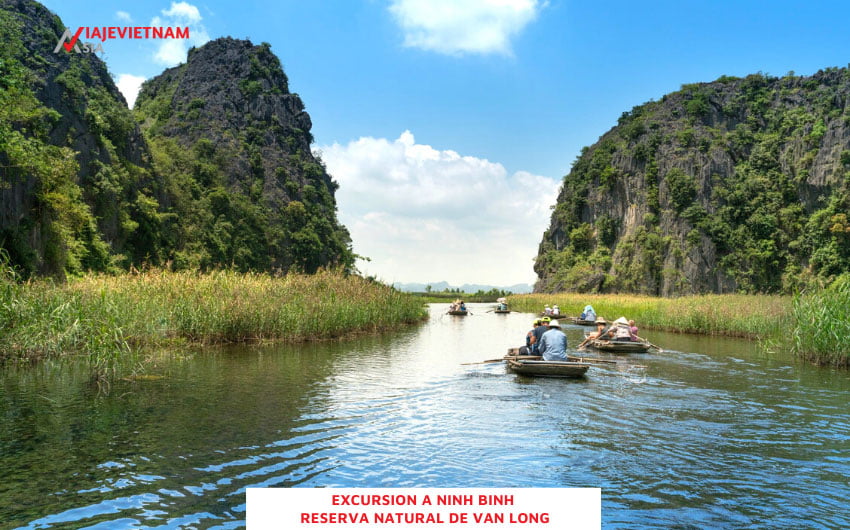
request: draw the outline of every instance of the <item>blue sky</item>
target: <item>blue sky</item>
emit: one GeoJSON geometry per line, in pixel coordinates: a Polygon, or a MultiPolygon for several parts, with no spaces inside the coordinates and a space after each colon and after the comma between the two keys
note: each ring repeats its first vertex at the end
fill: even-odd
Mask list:
{"type": "MultiPolygon", "coordinates": [[[[756,73],[809,75],[826,66],[846,66],[850,58],[850,2],[728,1],[604,2],[501,0],[223,1],[67,3],[54,0],[43,2],[69,26],[149,25],[156,16],[165,25],[189,25],[197,43],[223,36],[270,42],[289,78],[291,90],[300,94],[313,121],[314,145],[341,186],[337,196],[341,219],[352,232],[355,251],[372,259],[360,268],[387,281],[438,281],[507,284],[534,281],[532,263],[560,182],[583,146],[593,144],[626,110],[691,83],[756,73]]],[[[115,79],[149,78],[185,58],[185,49],[160,50],[154,41],[106,41],[104,59],[115,79]]]]}

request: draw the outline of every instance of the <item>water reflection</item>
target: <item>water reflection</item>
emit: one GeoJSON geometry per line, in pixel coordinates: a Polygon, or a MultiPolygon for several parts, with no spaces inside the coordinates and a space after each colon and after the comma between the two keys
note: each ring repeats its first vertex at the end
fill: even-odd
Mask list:
{"type": "MultiPolygon", "coordinates": [[[[665,348],[664,353],[624,356],[621,366],[592,368],[585,380],[532,379],[508,373],[501,363],[463,365],[500,357],[509,346],[519,345],[531,323],[532,315],[487,313],[488,305],[471,304],[472,316],[452,318],[439,303],[427,323],[379,337],[362,337],[352,341],[214,349],[158,367],[159,380],[116,382],[109,395],[97,395],[79,364],[59,363],[5,371],[0,379],[0,524],[3,528],[154,527],[240,527],[244,518],[244,487],[344,486],[419,487],[602,486],[605,528],[770,526],[791,528],[816,522],[826,527],[845,527],[850,521],[842,507],[850,490],[850,418],[846,409],[850,378],[846,372],[801,365],[781,353],[767,356],[747,341],[646,332],[647,338],[665,348]]],[[[566,326],[571,346],[581,341],[583,328],[566,326]]]]}

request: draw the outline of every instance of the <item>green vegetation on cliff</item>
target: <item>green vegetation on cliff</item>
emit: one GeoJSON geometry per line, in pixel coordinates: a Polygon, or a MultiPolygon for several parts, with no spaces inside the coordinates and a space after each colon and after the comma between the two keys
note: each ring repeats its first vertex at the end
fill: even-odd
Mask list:
{"type": "Polygon", "coordinates": [[[337,221],[334,194],[337,188],[321,161],[311,153],[311,121],[299,96],[288,92],[288,81],[270,47],[224,37],[192,51],[186,63],[144,83],[135,114],[127,108],[103,62],[94,54],[51,52],[65,28],[57,17],[32,0],[0,0],[0,119],[0,246],[21,278],[44,275],[59,278],[89,271],[114,272],[147,266],[207,270],[230,267],[240,271],[313,272],[324,266],[352,270],[355,257],[347,230],[337,221]]]}
{"type": "Polygon", "coordinates": [[[155,170],[169,177],[169,191],[179,222],[170,229],[166,248],[175,250],[168,256],[161,256],[159,260],[170,259],[174,268],[209,268],[223,263],[241,270],[297,270],[311,272],[329,264],[351,268],[354,259],[347,230],[337,222],[334,194],[337,188],[320,160],[311,153],[311,123],[299,96],[288,92],[288,80],[268,44],[256,46],[247,41],[222,38],[190,51],[188,62],[144,83],[136,105],[136,115],[152,151],[155,170]]]}
{"type": "Polygon", "coordinates": [[[48,41],[55,45],[55,38],[45,36],[64,29],[58,21],[37,3],[23,3],[23,11],[10,10],[5,2],[0,4],[0,36],[4,43],[0,55],[0,202],[4,209],[0,217],[0,243],[22,275],[43,274],[60,277],[88,270],[103,270],[141,260],[151,238],[146,228],[157,222],[156,184],[141,160],[143,148],[137,142],[138,130],[101,62],[95,58],[76,54],[55,54],[43,52],[48,41]]]}
{"type": "Polygon", "coordinates": [[[716,292],[790,293],[806,287],[829,283],[839,274],[850,271],[850,183],[850,69],[829,68],[810,77],[753,75],[685,86],[679,91],[631,109],[593,147],[585,148],[566,177],[537,257],[538,291],[628,292],[661,295],[716,292]]]}

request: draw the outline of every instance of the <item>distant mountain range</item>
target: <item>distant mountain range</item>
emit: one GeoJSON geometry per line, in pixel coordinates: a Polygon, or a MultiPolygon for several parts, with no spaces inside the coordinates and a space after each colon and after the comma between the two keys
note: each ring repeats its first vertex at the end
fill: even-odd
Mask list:
{"type": "Polygon", "coordinates": [[[493,289],[508,291],[515,294],[532,293],[533,287],[528,284],[517,284],[509,286],[501,286],[470,284],[464,284],[460,286],[454,286],[444,281],[439,282],[425,283],[393,283],[393,287],[402,291],[411,292],[425,292],[429,284],[432,292],[441,292],[447,289],[454,289],[459,288],[461,292],[468,293],[475,293],[479,291],[489,291],[493,289]]]}

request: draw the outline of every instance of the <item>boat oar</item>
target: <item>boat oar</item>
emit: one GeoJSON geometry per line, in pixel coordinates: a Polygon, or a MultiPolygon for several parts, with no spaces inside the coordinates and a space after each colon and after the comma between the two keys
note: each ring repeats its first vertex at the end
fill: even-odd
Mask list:
{"type": "Polygon", "coordinates": [[[576,349],[580,349],[586,345],[590,341],[594,339],[602,337],[607,334],[610,330],[612,326],[605,326],[602,330],[594,335],[592,332],[576,349]]]}
{"type": "Polygon", "coordinates": [[[502,358],[498,358],[500,359],[492,359],[478,362],[462,363],[460,364],[463,365],[472,365],[489,363],[498,362],[502,362],[506,359],[502,358]]]}
{"type": "Polygon", "coordinates": [[[663,353],[664,351],[663,349],[645,339],[638,336],[637,339],[648,344],[651,348],[655,348],[659,353],[663,353]]]}
{"type": "Polygon", "coordinates": [[[630,367],[639,368],[647,368],[646,365],[633,364],[611,360],[579,357],[568,356],[568,360],[570,361],[586,363],[594,364],[617,365],[622,365],[630,367]]]}
{"type": "Polygon", "coordinates": [[[612,360],[589,358],[571,356],[567,356],[568,360],[572,361],[581,362],[593,363],[606,364],[618,364],[618,361],[612,360]]]}

